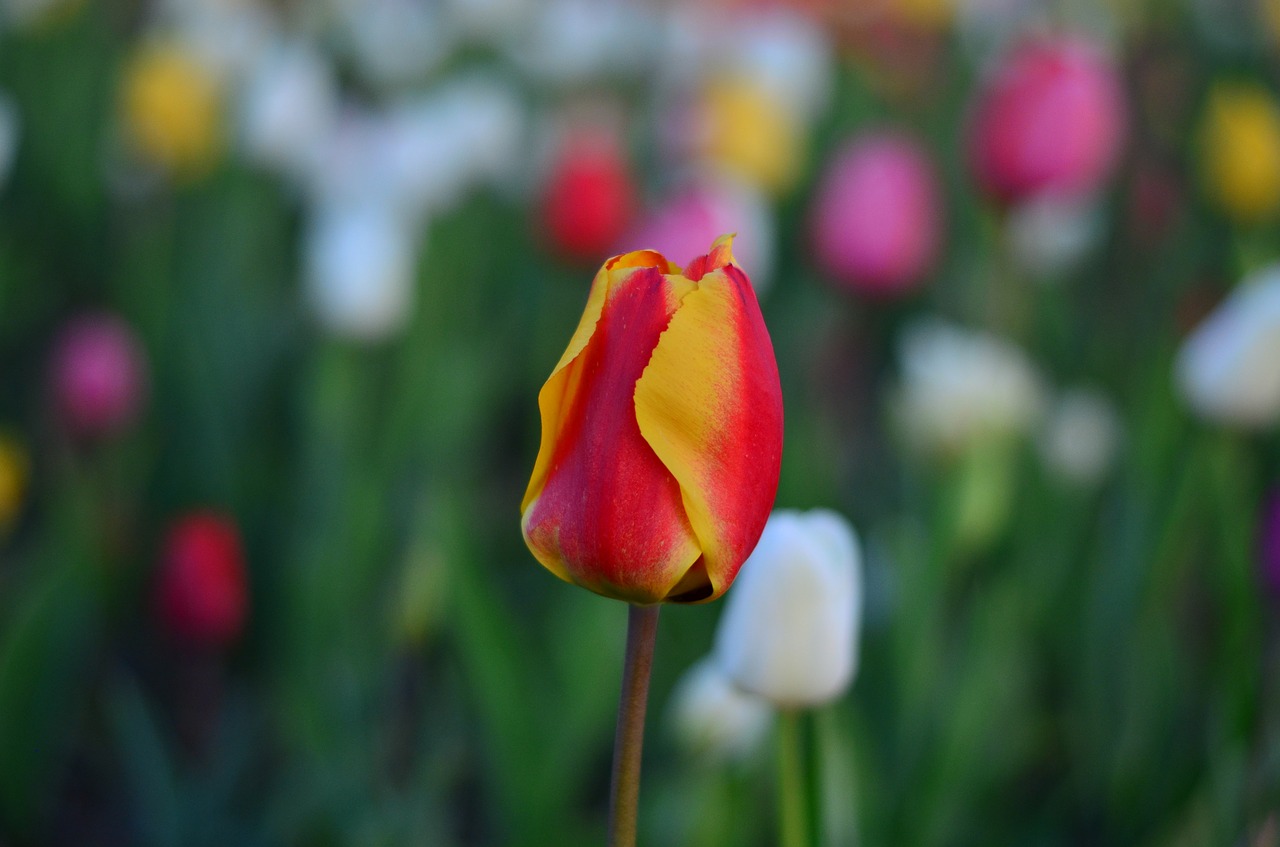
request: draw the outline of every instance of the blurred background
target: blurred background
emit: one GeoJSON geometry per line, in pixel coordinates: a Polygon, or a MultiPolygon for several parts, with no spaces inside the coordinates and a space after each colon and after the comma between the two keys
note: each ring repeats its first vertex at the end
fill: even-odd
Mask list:
{"type": "MultiPolygon", "coordinates": [[[[759,295],[779,361],[788,421],[778,506],[840,510],[862,536],[865,589],[859,675],[847,696],[815,716],[828,843],[838,845],[1272,845],[1280,843],[1280,438],[1280,5],[1270,0],[905,0],[901,2],[665,3],[571,0],[3,0],[0,4],[0,845],[568,845],[601,843],[626,608],[555,580],[524,549],[517,510],[539,443],[536,394],[577,323],[593,271],[613,252],[654,246],[682,265],[727,231],[759,295]]],[[[719,605],[665,610],[657,648],[642,799],[642,844],[775,844],[773,752],[767,728],[729,733],[714,704],[682,703],[678,679],[711,649],[719,605]]]]}

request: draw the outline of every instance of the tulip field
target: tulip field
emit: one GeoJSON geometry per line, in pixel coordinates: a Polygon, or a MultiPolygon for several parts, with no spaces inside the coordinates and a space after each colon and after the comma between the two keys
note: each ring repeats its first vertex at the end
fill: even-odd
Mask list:
{"type": "Polygon", "coordinates": [[[888,0],[879,3],[586,0],[0,0],[0,847],[294,846],[986,847],[1280,847],[1280,1],[888,0]]]}

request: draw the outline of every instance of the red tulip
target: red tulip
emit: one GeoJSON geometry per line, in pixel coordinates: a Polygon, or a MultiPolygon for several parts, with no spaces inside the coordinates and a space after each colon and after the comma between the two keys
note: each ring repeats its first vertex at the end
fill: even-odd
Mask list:
{"type": "Polygon", "coordinates": [[[844,145],[830,162],[815,199],[811,221],[813,246],[817,259],[828,274],[855,290],[872,295],[902,294],[920,284],[936,258],[940,237],[942,204],[935,171],[926,151],[910,137],[888,132],[865,135],[844,145]]]}
{"type": "Polygon", "coordinates": [[[696,257],[683,272],[656,251],[637,251],[609,259],[594,279],[584,315],[567,349],[539,394],[542,423],[542,443],[522,506],[523,535],[534,556],[555,575],[603,595],[639,604],[710,601],[724,593],[760,537],[776,494],[782,446],[782,400],[773,349],[749,280],[733,260],[730,237],[721,237],[708,255],[696,257]]]}
{"type": "Polygon", "coordinates": [[[628,165],[623,152],[611,137],[599,134],[585,134],[569,138],[555,159],[545,187],[541,210],[542,224],[553,248],[570,258],[593,261],[611,249],[621,236],[630,221],[635,200],[635,191],[628,165]]]}
{"type": "Polygon", "coordinates": [[[51,367],[52,388],[55,406],[63,423],[73,434],[83,437],[103,436],[118,432],[130,424],[138,415],[145,392],[145,360],[141,347],[129,326],[118,317],[108,314],[88,314],[73,319],[63,328],[54,345],[51,367]]]}
{"type": "Polygon", "coordinates": [[[1097,189],[1117,162],[1125,129],[1124,95],[1117,71],[1094,44],[1080,38],[1026,40],[1009,53],[986,81],[978,96],[969,131],[969,158],[972,171],[983,190],[1000,202],[1013,202],[1044,193],[1085,195],[1097,189]]]}
{"type": "Polygon", "coordinates": [[[214,512],[203,511],[188,514],[172,526],[165,540],[161,554],[157,590],[157,607],[162,623],[171,633],[188,642],[213,647],[226,647],[238,638],[244,627],[248,602],[244,556],[237,527],[229,518],[214,512]]]}

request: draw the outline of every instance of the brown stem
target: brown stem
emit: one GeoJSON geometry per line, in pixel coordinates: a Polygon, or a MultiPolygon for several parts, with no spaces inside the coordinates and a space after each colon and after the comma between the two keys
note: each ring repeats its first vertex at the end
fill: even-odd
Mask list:
{"type": "Polygon", "coordinates": [[[609,817],[609,847],[634,847],[635,842],[645,714],[660,605],[646,606],[630,605],[629,610],[625,662],[615,738],[609,817]]]}

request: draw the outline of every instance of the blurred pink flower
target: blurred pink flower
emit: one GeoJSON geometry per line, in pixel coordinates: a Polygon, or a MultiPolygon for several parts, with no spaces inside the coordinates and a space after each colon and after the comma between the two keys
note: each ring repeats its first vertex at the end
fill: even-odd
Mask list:
{"type": "Polygon", "coordinates": [[[942,205],[935,170],[924,148],[911,138],[895,132],[876,132],[856,137],[837,151],[820,182],[812,212],[812,242],[818,262],[829,275],[858,292],[879,296],[903,294],[919,285],[936,259],[942,230],[942,205]]]}
{"type": "Polygon", "coordinates": [[[54,404],[63,425],[75,435],[83,437],[105,436],[122,430],[138,417],[146,391],[146,367],[144,353],[131,328],[119,317],[104,313],[82,315],[73,319],[64,326],[54,344],[51,366],[51,376],[54,404]]]}
{"type": "Polygon", "coordinates": [[[772,268],[775,233],[771,207],[767,199],[758,189],[732,178],[702,175],[686,183],[664,198],[644,216],[640,224],[615,246],[615,252],[624,252],[624,244],[656,250],[681,265],[704,252],[707,244],[723,233],[736,233],[735,254],[741,267],[750,274],[753,286],[759,294],[768,287],[772,268]]]}
{"type": "Polygon", "coordinates": [[[238,531],[231,518],[212,511],[198,511],[187,514],[172,525],[165,539],[160,558],[156,600],[158,614],[165,628],[180,639],[207,647],[227,647],[238,638],[244,627],[248,603],[244,556],[238,531]]]}
{"type": "Polygon", "coordinates": [[[1021,42],[1004,57],[979,90],[969,129],[969,161],[974,175],[983,190],[1000,202],[1010,202],[1045,193],[1080,195],[1096,191],[1113,167],[1122,146],[1126,123],[1124,95],[1118,71],[1098,47],[1081,37],[1038,38],[1021,42]]]}

